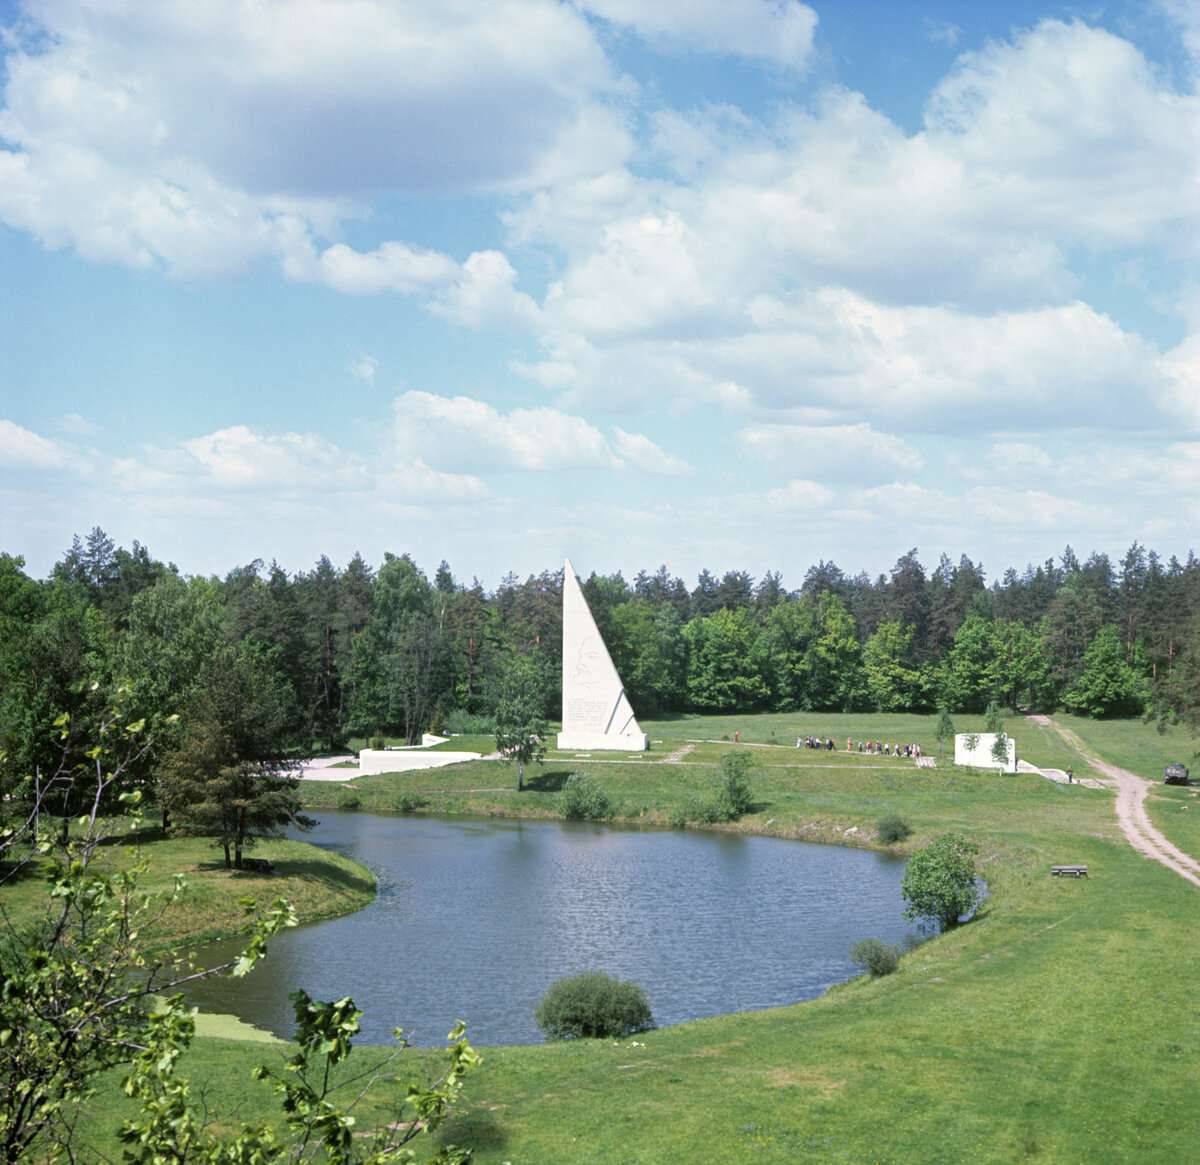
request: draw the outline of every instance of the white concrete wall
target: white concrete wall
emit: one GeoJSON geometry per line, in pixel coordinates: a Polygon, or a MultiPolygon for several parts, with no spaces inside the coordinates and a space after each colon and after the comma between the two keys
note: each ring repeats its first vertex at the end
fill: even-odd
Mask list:
{"type": "MultiPolygon", "coordinates": [[[[366,749],[360,751],[358,776],[433,768],[481,758],[481,753],[469,752],[429,751],[414,747],[378,750],[366,749]]],[[[347,771],[346,776],[349,780],[354,775],[347,771]]]]}
{"type": "Polygon", "coordinates": [[[974,751],[968,751],[966,743],[968,734],[958,734],[955,738],[955,750],[954,763],[958,765],[995,769],[1002,767],[1005,772],[1017,772],[1017,758],[1015,740],[1009,735],[1007,742],[1008,760],[1003,766],[999,766],[991,753],[997,734],[987,733],[978,733],[979,741],[974,751]]]}

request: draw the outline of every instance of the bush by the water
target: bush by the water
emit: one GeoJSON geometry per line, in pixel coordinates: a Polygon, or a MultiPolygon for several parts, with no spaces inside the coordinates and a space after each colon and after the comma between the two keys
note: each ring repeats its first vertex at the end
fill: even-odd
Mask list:
{"type": "Polygon", "coordinates": [[[748,752],[738,749],[725,753],[721,758],[721,776],[714,782],[713,793],[707,798],[692,796],[676,804],[668,813],[668,823],[675,828],[685,828],[689,823],[712,824],[736,821],[754,806],[748,777],[753,768],[753,760],[748,752]]]}
{"type": "Polygon", "coordinates": [[[750,752],[740,749],[735,749],[723,754],[720,761],[722,776],[717,788],[716,797],[718,804],[728,813],[724,820],[736,820],[752,808],[752,797],[749,778],[754,766],[750,752]]]}
{"type": "Polygon", "coordinates": [[[337,808],[341,810],[356,810],[360,808],[362,803],[360,793],[354,789],[343,789],[337,794],[335,803],[337,808]]]}
{"type": "Polygon", "coordinates": [[[877,938],[865,938],[854,944],[850,951],[850,958],[855,965],[868,972],[875,978],[895,972],[899,966],[900,952],[897,947],[887,945],[877,938]]]}
{"type": "Polygon", "coordinates": [[[962,917],[972,914],[983,897],[976,878],[974,855],[980,851],[977,843],[955,834],[947,834],[912,855],[907,862],[901,883],[901,895],[907,904],[903,912],[905,918],[925,925],[936,924],[943,932],[957,926],[962,917]]]}
{"type": "Polygon", "coordinates": [[[576,820],[603,820],[613,816],[616,810],[610,797],[589,774],[571,773],[568,778],[559,796],[560,808],[566,818],[576,820]]]}
{"type": "Polygon", "coordinates": [[[891,845],[903,842],[912,833],[912,829],[900,816],[892,814],[881,818],[877,825],[877,838],[882,844],[891,845]]]}
{"type": "Polygon", "coordinates": [[[427,799],[413,793],[406,793],[398,796],[395,802],[395,808],[397,812],[407,814],[427,807],[429,803],[427,799]]]}
{"type": "Polygon", "coordinates": [[[534,1020],[547,1036],[557,1039],[586,1038],[617,1038],[647,1030],[655,1025],[643,989],[635,981],[621,981],[602,972],[583,972],[555,982],[545,994],[534,1013],[534,1020]]]}

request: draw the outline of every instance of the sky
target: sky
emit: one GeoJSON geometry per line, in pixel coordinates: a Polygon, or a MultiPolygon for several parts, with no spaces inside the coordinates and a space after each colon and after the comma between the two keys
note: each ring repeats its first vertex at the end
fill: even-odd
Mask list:
{"type": "Polygon", "coordinates": [[[700,571],[779,571],[792,589],[819,559],[877,576],[913,547],[929,571],[943,553],[982,563],[989,581],[1073,549],[1120,558],[1135,540],[1169,558],[1200,546],[1200,4],[1187,0],[1064,4],[1018,0],[671,0],[203,0],[0,0],[0,546],[40,577],[95,525],[190,574],[220,574],[259,557],[293,572],[394,552],[486,587],[572,562],[582,575],[667,567],[691,585],[700,571]]]}

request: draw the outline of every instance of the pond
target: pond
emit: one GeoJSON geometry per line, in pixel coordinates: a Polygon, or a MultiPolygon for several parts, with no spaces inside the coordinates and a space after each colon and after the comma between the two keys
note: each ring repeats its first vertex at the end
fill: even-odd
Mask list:
{"type": "MultiPolygon", "coordinates": [[[[267,960],[244,979],[199,983],[189,996],[204,1011],[228,1013],[289,1039],[294,1027],[288,993],[301,986],[315,999],[353,998],[364,1012],[362,1043],[387,1044],[396,1025],[418,1046],[437,1046],[459,1017],[475,1046],[541,1042],[531,1014],[553,981],[580,970],[599,970],[643,985],[659,1026],[740,1010],[758,1009],[810,999],[858,972],[847,957],[851,944],[866,936],[902,944],[917,940],[901,917],[902,861],[869,851],[712,831],[645,830],[569,822],[390,816],[327,812],[307,840],[352,857],[372,869],[380,882],[375,903],[353,915],[292,929],[273,939],[267,960]]],[[[235,944],[213,944],[204,958],[235,949],[235,944]]]]}

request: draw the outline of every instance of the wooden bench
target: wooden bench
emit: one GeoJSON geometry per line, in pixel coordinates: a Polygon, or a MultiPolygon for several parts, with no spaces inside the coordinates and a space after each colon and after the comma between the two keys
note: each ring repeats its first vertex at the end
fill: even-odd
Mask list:
{"type": "Polygon", "coordinates": [[[1086,865],[1055,865],[1051,867],[1051,873],[1056,876],[1065,876],[1084,877],[1088,876],[1088,869],[1086,865]]]}

